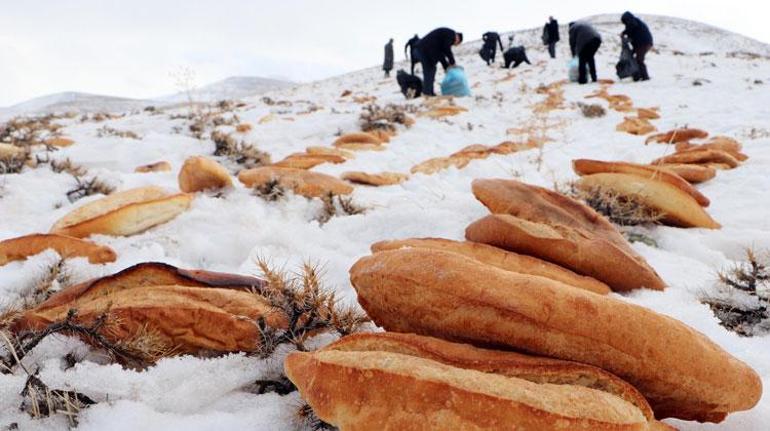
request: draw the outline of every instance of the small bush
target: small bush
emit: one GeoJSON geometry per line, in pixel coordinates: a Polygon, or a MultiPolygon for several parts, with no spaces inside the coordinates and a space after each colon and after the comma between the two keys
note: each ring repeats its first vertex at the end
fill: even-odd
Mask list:
{"type": "Polygon", "coordinates": [[[237,140],[231,135],[218,131],[212,133],[211,137],[215,144],[215,150],[213,154],[216,156],[224,156],[247,169],[271,164],[271,157],[268,153],[261,151],[249,144],[237,140]]]}
{"type": "Polygon", "coordinates": [[[85,180],[78,176],[75,177],[76,183],[76,187],[68,191],[66,194],[71,203],[76,201],[84,197],[96,194],[110,195],[115,190],[114,187],[106,183],[97,177],[85,180]]]}
{"type": "Polygon", "coordinates": [[[376,104],[369,104],[364,107],[359,117],[359,121],[362,131],[366,132],[379,130],[387,132],[392,132],[396,131],[396,125],[399,124],[409,128],[415,121],[406,114],[416,112],[417,107],[413,105],[407,105],[389,104],[383,107],[376,104]]]}
{"type": "Polygon", "coordinates": [[[589,104],[578,102],[578,107],[580,108],[581,112],[585,117],[590,118],[597,118],[605,116],[606,112],[605,108],[598,104],[589,104]]]}
{"type": "Polygon", "coordinates": [[[255,185],[253,193],[258,196],[265,200],[270,202],[274,202],[279,200],[283,198],[286,194],[286,189],[280,184],[278,180],[273,179],[265,183],[255,185]]]}
{"type": "Polygon", "coordinates": [[[97,130],[97,136],[99,137],[112,136],[138,140],[142,138],[139,135],[132,131],[123,130],[119,130],[105,125],[97,130]]]}
{"type": "Polygon", "coordinates": [[[353,215],[365,213],[366,208],[359,206],[353,202],[352,197],[336,196],[330,193],[322,198],[323,207],[316,219],[321,225],[327,222],[332,218],[341,215],[353,215]]]}
{"type": "Polygon", "coordinates": [[[632,196],[623,195],[619,194],[612,190],[601,187],[594,187],[587,189],[573,186],[570,191],[571,196],[583,201],[592,208],[609,219],[613,223],[623,226],[629,226],[659,223],[664,216],[662,212],[647,206],[639,199],[632,196]]]}

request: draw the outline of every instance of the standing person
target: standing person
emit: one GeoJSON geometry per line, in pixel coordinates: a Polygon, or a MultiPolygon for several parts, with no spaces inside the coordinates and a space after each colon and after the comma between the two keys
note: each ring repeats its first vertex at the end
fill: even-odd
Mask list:
{"type": "Polygon", "coordinates": [[[417,43],[420,39],[416,33],[411,39],[409,39],[404,48],[405,55],[411,62],[411,73],[413,76],[415,71],[414,69],[416,64],[420,62],[419,58],[415,54],[415,49],[417,43]]]}
{"type": "Polygon", "coordinates": [[[455,61],[452,51],[452,46],[459,45],[463,39],[463,34],[444,27],[433,30],[417,42],[415,51],[422,65],[423,73],[423,94],[429,96],[435,96],[434,90],[434,83],[437,63],[441,63],[445,71],[450,66],[455,65],[455,61]]]}
{"type": "Polygon", "coordinates": [[[639,67],[639,72],[633,76],[634,81],[643,80],[650,80],[645,62],[645,57],[647,53],[653,46],[653,38],[647,25],[642,20],[627,11],[621,16],[621,22],[626,26],[620,36],[627,36],[631,42],[635,59],[639,67]]]}
{"type": "Polygon", "coordinates": [[[483,58],[488,66],[495,61],[497,46],[499,46],[502,53],[504,49],[499,34],[496,32],[487,32],[482,35],[483,44],[481,53],[483,58]]]}
{"type": "Polygon", "coordinates": [[[579,61],[578,66],[578,80],[579,84],[583,84],[587,83],[586,66],[588,67],[592,82],[597,82],[595,61],[594,57],[600,46],[602,41],[600,35],[594,27],[587,23],[582,21],[578,21],[569,23],[569,36],[570,50],[573,57],[577,56],[579,61]]]}
{"type": "Polygon", "coordinates": [[[558,22],[553,16],[549,16],[549,21],[545,24],[543,32],[544,34],[544,42],[548,47],[548,51],[551,58],[555,58],[555,49],[556,43],[560,41],[560,36],[559,31],[558,22]]]}
{"type": "Polygon", "coordinates": [[[385,73],[385,77],[389,77],[390,71],[393,69],[394,63],[393,40],[392,37],[385,46],[384,56],[383,67],[382,67],[385,73]]]}

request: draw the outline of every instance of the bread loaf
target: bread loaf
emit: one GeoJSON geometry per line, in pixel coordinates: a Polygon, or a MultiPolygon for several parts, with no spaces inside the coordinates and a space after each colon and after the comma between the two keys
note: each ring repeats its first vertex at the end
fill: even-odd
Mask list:
{"type": "Polygon", "coordinates": [[[91,264],[98,264],[116,261],[117,254],[109,247],[72,237],[54,234],[34,234],[0,241],[0,267],[12,261],[21,260],[40,253],[48,249],[53,249],[64,259],[75,257],[86,257],[91,264]]]}
{"type": "Polygon", "coordinates": [[[299,169],[275,167],[261,167],[241,171],[237,178],[248,187],[253,187],[263,185],[275,180],[281,186],[291,190],[295,193],[309,198],[326,196],[330,194],[337,195],[349,194],[353,192],[353,187],[348,183],[332,176],[316,172],[299,169]]]}

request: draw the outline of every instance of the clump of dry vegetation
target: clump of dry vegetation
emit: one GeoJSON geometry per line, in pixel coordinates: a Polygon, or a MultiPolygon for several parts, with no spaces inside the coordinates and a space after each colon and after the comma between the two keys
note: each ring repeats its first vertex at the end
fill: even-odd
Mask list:
{"type": "Polygon", "coordinates": [[[582,188],[572,185],[568,194],[575,198],[583,201],[592,208],[609,219],[613,223],[623,226],[630,226],[659,223],[665,214],[644,204],[642,200],[634,197],[620,194],[612,190],[601,187],[582,188]]]}
{"type": "Polygon", "coordinates": [[[0,155],[0,175],[7,174],[20,173],[28,163],[30,158],[30,152],[28,148],[24,148],[17,152],[0,155]]]}
{"type": "Polygon", "coordinates": [[[732,266],[717,272],[718,282],[715,289],[712,293],[702,295],[701,302],[709,306],[724,327],[740,335],[748,337],[770,333],[770,255],[767,251],[759,252],[747,248],[745,260],[736,263],[732,266]]]}
{"type": "Polygon", "coordinates": [[[334,195],[330,193],[321,199],[323,206],[319,214],[316,219],[320,224],[324,224],[336,216],[343,215],[353,215],[365,213],[366,208],[360,206],[353,201],[351,197],[348,196],[334,195]]]}
{"type": "Polygon", "coordinates": [[[0,142],[10,144],[15,146],[28,148],[39,145],[46,145],[45,140],[52,137],[56,137],[60,135],[61,125],[53,122],[60,117],[53,115],[47,115],[38,117],[16,117],[9,120],[0,127],[0,142]]]}
{"type": "Polygon", "coordinates": [[[138,140],[142,139],[139,135],[132,131],[126,130],[121,130],[110,127],[106,125],[97,130],[97,136],[101,138],[104,137],[111,136],[131,139],[138,140]]]}
{"type": "Polygon", "coordinates": [[[215,131],[210,135],[215,144],[215,150],[213,154],[216,156],[223,156],[246,169],[272,164],[270,154],[259,150],[252,145],[238,140],[231,135],[220,131],[215,131]]]}
{"type": "Polygon", "coordinates": [[[62,415],[66,417],[71,428],[77,427],[78,423],[78,416],[81,411],[89,406],[97,403],[93,400],[84,394],[71,390],[51,389],[36,375],[29,375],[21,394],[24,399],[19,409],[29,414],[32,418],[36,419],[48,417],[54,415],[62,415]]]}
{"type": "Polygon", "coordinates": [[[274,179],[269,181],[262,184],[257,184],[254,186],[253,193],[257,196],[269,202],[274,202],[279,200],[283,198],[287,193],[286,189],[282,186],[278,180],[274,179]]]}
{"type": "Polygon", "coordinates": [[[359,122],[361,126],[361,130],[365,132],[380,131],[391,133],[396,131],[396,125],[399,124],[409,128],[415,121],[407,114],[416,112],[418,108],[414,105],[407,105],[389,104],[383,107],[377,104],[369,104],[363,108],[359,118],[359,122]]]}
{"type": "Polygon", "coordinates": [[[115,188],[97,177],[93,177],[89,179],[84,179],[80,176],[75,176],[76,185],[66,193],[68,199],[72,203],[84,197],[99,194],[108,195],[114,192],[115,188]]]}
{"type": "Polygon", "coordinates": [[[605,108],[598,104],[587,104],[582,102],[578,102],[577,104],[581,111],[584,116],[588,118],[597,118],[605,116],[606,112],[605,108]]]}

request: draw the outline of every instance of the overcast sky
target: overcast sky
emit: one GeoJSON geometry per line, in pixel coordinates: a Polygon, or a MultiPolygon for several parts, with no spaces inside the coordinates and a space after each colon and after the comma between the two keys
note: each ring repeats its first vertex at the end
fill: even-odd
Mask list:
{"type": "Polygon", "coordinates": [[[705,22],[770,43],[770,27],[766,2],[744,0],[718,1],[647,0],[643,1],[591,0],[574,1],[532,0],[380,0],[249,0],[0,0],[0,106],[11,105],[35,97],[61,91],[77,91],[138,98],[158,96],[177,91],[174,73],[185,67],[195,72],[195,83],[201,85],[236,75],[272,77],[301,81],[317,79],[381,63],[382,47],[389,37],[394,37],[399,47],[414,33],[424,34],[437,26],[449,26],[465,33],[467,39],[476,39],[486,30],[506,31],[540,26],[550,13],[563,22],[594,14],[618,12],[628,9],[634,12],[676,16],[705,22]]]}

